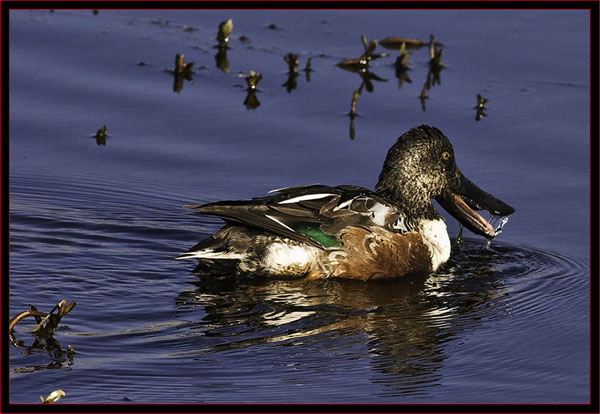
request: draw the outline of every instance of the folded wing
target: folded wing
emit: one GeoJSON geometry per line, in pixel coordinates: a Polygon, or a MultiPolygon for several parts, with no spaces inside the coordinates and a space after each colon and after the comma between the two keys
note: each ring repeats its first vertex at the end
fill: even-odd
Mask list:
{"type": "Polygon", "coordinates": [[[200,205],[184,206],[203,213],[217,216],[227,221],[254,227],[267,232],[309,244],[322,249],[335,246],[338,241],[337,237],[342,229],[350,226],[367,228],[375,226],[385,227],[390,230],[402,233],[408,230],[403,221],[401,213],[374,192],[364,188],[353,186],[342,186],[332,187],[319,185],[291,187],[274,190],[275,194],[246,201],[224,201],[200,205]]]}

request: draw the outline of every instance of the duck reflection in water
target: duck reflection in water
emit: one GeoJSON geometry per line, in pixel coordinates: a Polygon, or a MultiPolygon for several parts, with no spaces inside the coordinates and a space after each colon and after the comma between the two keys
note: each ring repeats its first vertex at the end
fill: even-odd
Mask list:
{"type": "Polygon", "coordinates": [[[442,378],[439,371],[447,357],[445,350],[448,344],[459,339],[463,332],[475,329],[486,319],[502,313],[503,301],[507,292],[504,282],[507,252],[481,248],[481,244],[466,239],[461,251],[434,275],[410,276],[405,279],[370,283],[367,287],[364,283],[348,280],[325,280],[313,281],[231,277],[226,274],[219,276],[203,274],[201,269],[197,269],[201,278],[193,283],[197,288],[181,292],[175,302],[186,318],[199,317],[188,326],[194,337],[195,353],[212,353],[268,344],[284,347],[301,346],[304,350],[293,363],[296,371],[310,368],[312,359],[309,355],[325,348],[330,349],[331,370],[343,368],[345,361],[367,358],[373,372],[370,381],[385,385],[384,394],[391,396],[416,395],[425,393],[442,378]],[[369,349],[365,354],[363,344],[369,349]]]}

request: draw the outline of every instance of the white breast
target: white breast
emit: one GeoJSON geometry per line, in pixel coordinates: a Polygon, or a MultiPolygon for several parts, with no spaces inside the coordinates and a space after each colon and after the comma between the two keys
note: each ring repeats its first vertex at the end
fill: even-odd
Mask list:
{"type": "Polygon", "coordinates": [[[432,255],[432,265],[433,271],[436,271],[438,267],[449,259],[451,250],[451,245],[446,226],[442,219],[436,220],[423,220],[420,224],[421,232],[422,236],[432,255]]]}

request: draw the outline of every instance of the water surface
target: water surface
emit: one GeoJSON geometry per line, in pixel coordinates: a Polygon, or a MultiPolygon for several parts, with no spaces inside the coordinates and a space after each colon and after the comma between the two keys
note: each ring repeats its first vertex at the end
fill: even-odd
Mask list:
{"type": "MultiPolygon", "coordinates": [[[[586,403],[589,397],[589,17],[582,11],[102,11],[19,11],[10,14],[10,316],[32,305],[47,311],[62,299],[78,302],[54,335],[62,347],[74,346],[72,359],[63,352],[10,347],[10,397],[12,403],[34,403],[58,387],[68,394],[59,402],[185,402],[586,403]],[[517,208],[501,235],[485,250],[483,240],[471,235],[443,269],[430,277],[374,284],[319,281],[208,278],[193,274],[194,263],[172,259],[220,227],[218,219],[188,214],[182,205],[265,195],[269,189],[301,184],[352,184],[373,188],[388,148],[401,133],[423,122],[440,128],[453,142],[459,167],[473,182],[517,208]],[[376,48],[390,55],[370,63],[370,72],[376,75],[368,86],[359,74],[341,70],[335,63],[361,55],[363,32],[368,40],[400,35],[427,40],[432,32],[442,44],[444,67],[423,106],[419,97],[428,73],[427,49],[411,50],[409,80],[398,81],[393,63],[400,52],[376,48]],[[229,18],[235,22],[226,61],[217,62],[216,33],[219,23],[229,18]],[[247,109],[244,74],[252,70],[263,74],[256,97],[261,105],[247,109]],[[176,80],[170,70],[177,52],[196,63],[191,80],[176,80]],[[313,71],[290,78],[284,55],[298,53],[300,70],[310,57],[313,71]],[[476,122],[476,94],[489,98],[484,116],[476,122]],[[359,89],[355,119],[348,117],[354,92],[359,89]],[[106,124],[107,140],[97,140],[93,134],[106,124]]],[[[15,335],[31,345],[30,321],[18,324],[15,335]]],[[[448,217],[450,236],[458,234],[458,224],[448,217]]]]}

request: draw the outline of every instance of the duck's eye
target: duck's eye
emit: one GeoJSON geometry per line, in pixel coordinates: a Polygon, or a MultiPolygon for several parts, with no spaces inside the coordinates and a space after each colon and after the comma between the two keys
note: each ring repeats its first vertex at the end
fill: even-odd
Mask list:
{"type": "Polygon", "coordinates": [[[442,159],[445,160],[449,160],[451,158],[451,154],[448,152],[446,151],[442,153],[442,159]]]}

